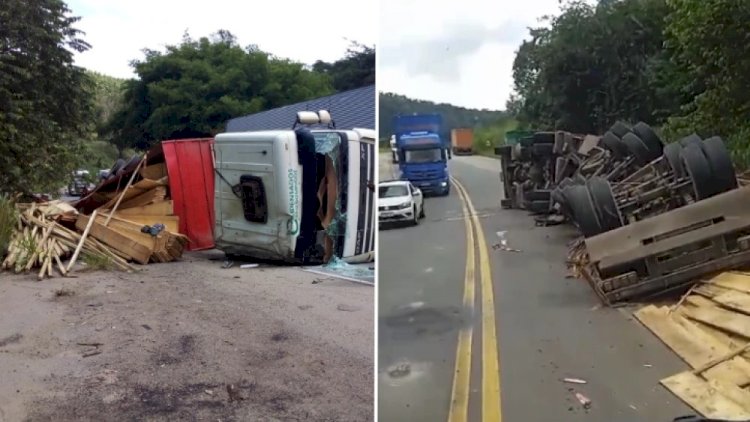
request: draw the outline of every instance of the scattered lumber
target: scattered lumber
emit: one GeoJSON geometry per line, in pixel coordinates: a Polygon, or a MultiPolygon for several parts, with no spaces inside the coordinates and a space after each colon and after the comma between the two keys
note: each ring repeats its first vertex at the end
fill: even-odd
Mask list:
{"type": "Polygon", "coordinates": [[[705,417],[729,420],[750,420],[750,274],[734,271],[722,273],[696,286],[678,305],[673,307],[648,305],[635,312],[634,316],[692,368],[661,380],[661,384],[705,417]]]}
{"type": "Polygon", "coordinates": [[[123,270],[131,270],[135,269],[122,256],[114,253],[100,242],[88,237],[82,240],[81,234],[66,227],[63,223],[77,220],[78,213],[73,207],[61,201],[53,201],[46,203],[17,204],[18,222],[16,229],[11,238],[7,254],[2,263],[2,269],[19,273],[38,269],[38,280],[48,277],[53,277],[54,270],[64,276],[71,271],[62,262],[71,256],[80,244],[80,254],[106,260],[116,268],[123,270]]]}

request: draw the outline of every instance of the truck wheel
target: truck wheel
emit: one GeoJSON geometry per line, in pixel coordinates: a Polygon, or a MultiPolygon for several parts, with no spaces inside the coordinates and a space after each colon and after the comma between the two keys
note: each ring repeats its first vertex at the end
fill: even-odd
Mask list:
{"type": "Polygon", "coordinates": [[[678,141],[680,145],[684,147],[692,143],[694,143],[698,144],[702,142],[702,139],[697,134],[693,133],[693,134],[687,136],[683,138],[678,141]]]}
{"type": "Polygon", "coordinates": [[[598,218],[592,201],[588,191],[585,186],[579,185],[566,188],[563,192],[566,198],[566,202],[570,207],[573,221],[575,222],[584,237],[591,237],[604,231],[598,218]]]}
{"type": "Polygon", "coordinates": [[[682,145],[678,142],[673,142],[665,146],[663,152],[664,157],[672,170],[676,178],[683,178],[687,175],[681,159],[682,145]]]}
{"type": "Polygon", "coordinates": [[[713,178],[714,194],[718,194],[724,192],[734,189],[738,187],[736,175],[729,152],[727,150],[722,138],[715,136],[704,140],[701,144],[702,149],[706,157],[712,172],[713,178]]]}
{"type": "Polygon", "coordinates": [[[664,143],[653,130],[649,125],[643,122],[639,122],[634,126],[632,130],[644,143],[651,153],[651,161],[661,155],[664,147],[664,143]]]}
{"type": "Polygon", "coordinates": [[[607,131],[602,137],[602,142],[607,149],[612,153],[614,157],[619,159],[624,158],[628,155],[628,150],[619,137],[610,131],[607,131]]]}
{"type": "Polygon", "coordinates": [[[603,231],[609,231],[620,227],[624,224],[618,208],[612,191],[611,186],[607,180],[599,176],[591,177],[587,182],[587,187],[602,227],[603,231]]]}
{"type": "Polygon", "coordinates": [[[621,139],[626,135],[626,134],[631,132],[631,128],[626,124],[624,122],[618,121],[617,121],[610,127],[609,131],[611,132],[621,139]]]}
{"type": "Polygon", "coordinates": [[[628,133],[622,137],[622,141],[627,147],[629,151],[635,158],[636,163],[641,167],[647,165],[650,161],[651,153],[648,148],[638,136],[633,133],[628,133]]]}
{"type": "Polygon", "coordinates": [[[713,195],[714,189],[712,185],[713,179],[711,172],[711,168],[700,144],[690,144],[682,149],[681,155],[684,167],[692,183],[694,195],[696,200],[704,199],[713,195]]]}

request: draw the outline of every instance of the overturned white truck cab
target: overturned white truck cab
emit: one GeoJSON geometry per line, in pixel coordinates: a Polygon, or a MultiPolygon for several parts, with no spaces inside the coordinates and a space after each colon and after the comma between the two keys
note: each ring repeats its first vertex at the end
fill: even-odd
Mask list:
{"type": "Polygon", "coordinates": [[[335,258],[350,263],[368,262],[374,260],[375,228],[374,198],[375,147],[376,131],[369,129],[337,130],[328,112],[323,110],[319,112],[299,112],[291,130],[223,133],[216,136],[214,145],[215,179],[215,245],[229,256],[241,256],[309,265],[327,263],[335,258]],[[327,125],[325,129],[311,129],[311,125],[327,125]]]}

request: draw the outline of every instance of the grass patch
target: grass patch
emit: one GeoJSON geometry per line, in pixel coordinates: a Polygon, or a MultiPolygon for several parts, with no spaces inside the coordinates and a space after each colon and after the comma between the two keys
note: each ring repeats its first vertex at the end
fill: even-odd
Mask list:
{"type": "Polygon", "coordinates": [[[111,258],[105,256],[85,254],[82,257],[82,262],[86,265],[85,269],[88,271],[109,270],[113,268],[114,266],[111,258]]]}
{"type": "Polygon", "coordinates": [[[14,231],[18,221],[18,218],[14,201],[7,195],[0,195],[0,257],[4,256],[7,251],[11,237],[14,231]]]}

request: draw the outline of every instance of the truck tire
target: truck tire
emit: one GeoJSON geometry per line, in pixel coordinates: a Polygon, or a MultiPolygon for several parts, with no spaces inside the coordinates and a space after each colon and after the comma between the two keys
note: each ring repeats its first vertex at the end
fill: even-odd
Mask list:
{"type": "Polygon", "coordinates": [[[685,170],[691,181],[696,201],[704,199],[713,195],[714,189],[712,185],[713,181],[710,165],[706,157],[700,144],[689,144],[683,148],[681,156],[685,170]]]}
{"type": "Polygon", "coordinates": [[[623,226],[623,221],[618,208],[612,191],[611,186],[607,180],[599,176],[594,176],[587,181],[587,188],[592,199],[594,207],[602,227],[603,231],[609,231],[623,226]]]}
{"type": "Polygon", "coordinates": [[[703,151],[711,168],[713,179],[714,194],[722,193],[734,189],[738,187],[737,179],[730,155],[726,148],[723,140],[718,135],[704,140],[701,145],[703,151]]]}
{"type": "Polygon", "coordinates": [[[692,143],[701,143],[702,139],[697,134],[693,133],[693,134],[687,136],[683,138],[678,141],[680,145],[684,147],[692,143]]]}
{"type": "Polygon", "coordinates": [[[547,143],[535,143],[531,148],[532,156],[541,157],[547,157],[553,155],[554,145],[547,143]]]}
{"type": "Polygon", "coordinates": [[[598,234],[603,231],[587,188],[581,185],[577,185],[566,188],[563,193],[566,197],[566,202],[570,207],[573,220],[583,235],[587,238],[598,234]]]}
{"type": "Polygon", "coordinates": [[[651,160],[651,152],[648,148],[638,136],[633,133],[628,133],[622,137],[622,141],[627,147],[629,151],[635,159],[636,163],[641,167],[647,165],[651,160]]]}
{"type": "Polygon", "coordinates": [[[672,170],[676,178],[683,178],[687,176],[681,157],[682,145],[678,142],[675,142],[668,144],[664,147],[663,154],[669,166],[672,170]]]}
{"type": "Polygon", "coordinates": [[[631,132],[631,128],[628,125],[621,121],[617,121],[610,127],[609,131],[616,135],[618,138],[622,139],[626,134],[631,132]]]}
{"type": "Polygon", "coordinates": [[[632,130],[643,142],[651,152],[652,160],[662,155],[664,144],[662,140],[658,136],[649,125],[643,122],[639,122],[633,126],[632,130]]]}
{"type": "Polygon", "coordinates": [[[614,158],[621,159],[627,157],[629,153],[627,148],[619,137],[610,131],[607,131],[602,137],[602,143],[612,154],[614,158]]]}

